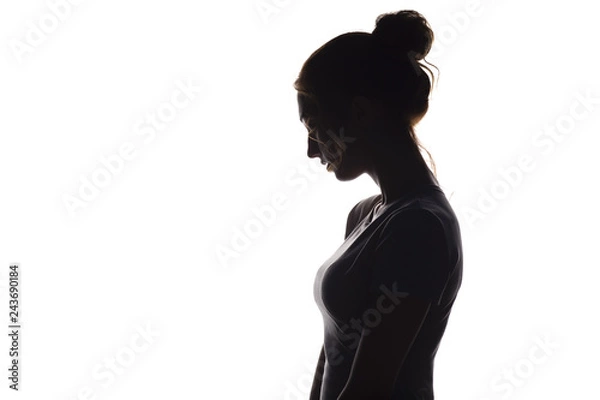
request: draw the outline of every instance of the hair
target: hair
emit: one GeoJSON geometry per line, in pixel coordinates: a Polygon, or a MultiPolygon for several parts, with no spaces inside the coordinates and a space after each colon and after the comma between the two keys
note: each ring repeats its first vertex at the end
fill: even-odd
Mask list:
{"type": "MultiPolygon", "coordinates": [[[[423,147],[416,136],[414,126],[427,112],[429,104],[428,98],[431,92],[434,77],[430,68],[420,63],[430,51],[434,40],[434,34],[426,19],[418,12],[411,10],[404,10],[394,13],[381,14],[377,18],[373,32],[350,32],[340,35],[321,46],[306,60],[293,86],[301,96],[308,100],[309,108],[309,120],[321,116],[342,122],[348,114],[353,96],[360,95],[380,101],[390,118],[398,122],[408,136],[409,142],[415,150],[422,149],[427,153],[432,164],[435,176],[437,177],[435,163],[428,150],[423,147]],[[425,70],[431,75],[431,79],[425,70]]],[[[438,70],[434,65],[424,61],[438,70]]]]}

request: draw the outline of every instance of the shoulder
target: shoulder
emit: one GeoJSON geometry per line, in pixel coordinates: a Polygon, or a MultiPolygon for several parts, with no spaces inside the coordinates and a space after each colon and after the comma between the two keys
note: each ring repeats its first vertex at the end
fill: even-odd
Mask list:
{"type": "Polygon", "coordinates": [[[366,198],[360,201],[351,209],[349,213],[349,217],[354,216],[361,218],[365,216],[381,198],[381,194],[377,194],[366,198]]]}
{"type": "Polygon", "coordinates": [[[401,226],[416,227],[425,225],[431,227],[443,227],[442,222],[438,215],[433,211],[426,208],[408,207],[396,211],[391,214],[386,221],[385,226],[401,226]]]}
{"type": "Polygon", "coordinates": [[[374,206],[381,198],[381,194],[377,194],[366,198],[361,200],[353,206],[348,215],[347,222],[345,238],[353,231],[356,226],[371,210],[374,206]]]}
{"type": "Polygon", "coordinates": [[[390,215],[384,223],[381,231],[380,238],[383,239],[391,237],[409,239],[413,242],[419,240],[425,240],[429,242],[445,243],[445,231],[443,223],[439,216],[432,211],[426,208],[413,208],[411,207],[398,210],[390,215]]]}
{"type": "Polygon", "coordinates": [[[435,213],[430,210],[422,208],[411,208],[398,211],[386,220],[379,234],[379,238],[375,246],[375,254],[382,260],[397,260],[401,258],[407,264],[420,266],[417,270],[422,272],[447,271],[450,266],[449,259],[448,239],[442,222],[435,213]]]}

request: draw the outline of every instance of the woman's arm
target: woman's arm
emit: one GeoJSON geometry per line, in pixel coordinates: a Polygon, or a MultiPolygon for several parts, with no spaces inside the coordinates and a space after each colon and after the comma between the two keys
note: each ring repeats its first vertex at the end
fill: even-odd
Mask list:
{"type": "Polygon", "coordinates": [[[324,369],[325,359],[324,346],[322,346],[314,377],[311,391],[310,395],[309,400],[320,400],[321,387],[324,369]]]}
{"type": "Polygon", "coordinates": [[[386,300],[387,308],[376,326],[363,330],[346,385],[336,400],[381,399],[389,399],[392,395],[397,377],[412,346],[417,337],[433,303],[437,302],[449,275],[449,267],[447,245],[444,228],[437,216],[425,209],[416,209],[399,212],[389,219],[380,236],[380,241],[372,254],[372,275],[369,283],[373,290],[366,309],[383,312],[381,301],[386,300]],[[381,294],[384,290],[393,295],[381,294]]]}

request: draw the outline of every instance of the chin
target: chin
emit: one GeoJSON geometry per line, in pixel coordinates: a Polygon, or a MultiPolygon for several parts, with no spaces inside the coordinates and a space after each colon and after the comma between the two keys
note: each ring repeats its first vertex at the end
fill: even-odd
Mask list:
{"type": "Polygon", "coordinates": [[[361,175],[362,175],[363,171],[356,169],[349,168],[341,164],[339,168],[328,167],[328,171],[335,173],[336,178],[340,181],[349,181],[355,179],[361,175]]]}

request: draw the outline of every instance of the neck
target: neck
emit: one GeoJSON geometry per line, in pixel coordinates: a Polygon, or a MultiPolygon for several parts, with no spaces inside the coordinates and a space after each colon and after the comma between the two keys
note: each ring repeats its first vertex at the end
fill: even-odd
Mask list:
{"type": "Polygon", "coordinates": [[[416,188],[423,185],[439,185],[437,180],[423,159],[419,151],[413,146],[396,146],[390,145],[381,147],[381,151],[373,158],[372,168],[366,171],[380,188],[382,193],[382,202],[381,206],[385,206],[403,196],[407,193],[416,188]],[[411,150],[400,151],[400,149],[409,147],[411,150]]]}

